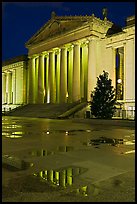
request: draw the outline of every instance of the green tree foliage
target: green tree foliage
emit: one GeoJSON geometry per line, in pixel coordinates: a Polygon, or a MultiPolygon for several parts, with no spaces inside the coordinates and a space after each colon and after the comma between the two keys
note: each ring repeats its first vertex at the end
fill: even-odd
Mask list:
{"type": "Polygon", "coordinates": [[[115,95],[115,91],[112,85],[111,86],[112,80],[108,78],[108,72],[104,71],[103,70],[103,74],[98,76],[97,79],[97,84],[94,90],[91,94],[91,114],[98,118],[111,119],[115,111],[115,103],[116,99],[115,95]]]}

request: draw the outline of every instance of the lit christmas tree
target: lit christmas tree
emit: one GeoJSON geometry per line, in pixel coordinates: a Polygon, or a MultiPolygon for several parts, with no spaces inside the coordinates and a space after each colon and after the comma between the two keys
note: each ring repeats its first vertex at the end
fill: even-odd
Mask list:
{"type": "Polygon", "coordinates": [[[112,85],[111,86],[112,80],[108,78],[108,72],[103,71],[103,74],[98,76],[97,79],[97,86],[96,86],[94,91],[91,94],[92,101],[91,102],[91,114],[95,116],[97,118],[111,119],[115,111],[115,101],[116,103],[115,91],[112,85]]]}

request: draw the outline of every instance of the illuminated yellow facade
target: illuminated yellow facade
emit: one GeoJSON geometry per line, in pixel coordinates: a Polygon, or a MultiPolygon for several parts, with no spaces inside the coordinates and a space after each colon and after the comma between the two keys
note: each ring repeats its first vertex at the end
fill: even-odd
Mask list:
{"type": "Polygon", "coordinates": [[[98,76],[103,73],[103,70],[107,71],[112,81],[112,85],[116,88],[117,98],[118,101],[123,103],[123,109],[134,109],[135,105],[135,22],[135,18],[134,16],[127,18],[127,23],[126,27],[120,29],[119,27],[115,26],[112,22],[108,21],[106,17],[102,20],[94,16],[94,14],[90,16],[58,16],[52,11],[51,19],[24,45],[28,48],[28,54],[27,58],[13,62],[8,63],[7,65],[3,64],[2,71],[2,104],[29,104],[58,103],[71,103],[75,101],[90,101],[90,97],[91,91],[95,88],[98,76]]]}
{"type": "Polygon", "coordinates": [[[22,55],[24,56],[17,57],[7,61],[3,62],[2,67],[2,104],[25,104],[27,103],[26,98],[27,100],[27,61],[28,57],[26,55],[22,55]]]}

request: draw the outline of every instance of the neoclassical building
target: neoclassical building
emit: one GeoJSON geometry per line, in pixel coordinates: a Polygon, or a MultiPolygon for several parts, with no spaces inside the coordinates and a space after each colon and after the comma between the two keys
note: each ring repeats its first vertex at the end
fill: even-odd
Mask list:
{"type": "Polygon", "coordinates": [[[25,45],[28,50],[28,55],[26,55],[2,62],[2,104],[29,104],[58,103],[71,103],[79,100],[82,101],[89,101],[91,100],[90,96],[96,85],[97,78],[104,70],[108,72],[109,76],[112,80],[112,84],[116,90],[117,97],[117,101],[123,103],[123,109],[135,109],[135,16],[128,17],[126,20],[126,25],[123,29],[109,21],[106,17],[102,19],[95,17],[93,13],[91,16],[57,16],[53,11],[50,20],[33,36],[28,41],[25,45]]]}

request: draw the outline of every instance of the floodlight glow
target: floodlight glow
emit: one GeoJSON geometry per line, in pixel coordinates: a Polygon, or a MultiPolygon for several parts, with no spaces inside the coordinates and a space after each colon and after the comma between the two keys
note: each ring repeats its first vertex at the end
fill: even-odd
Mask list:
{"type": "Polygon", "coordinates": [[[118,78],[117,83],[121,84],[119,83],[122,83],[122,81],[123,80],[119,79],[118,78]]]}

